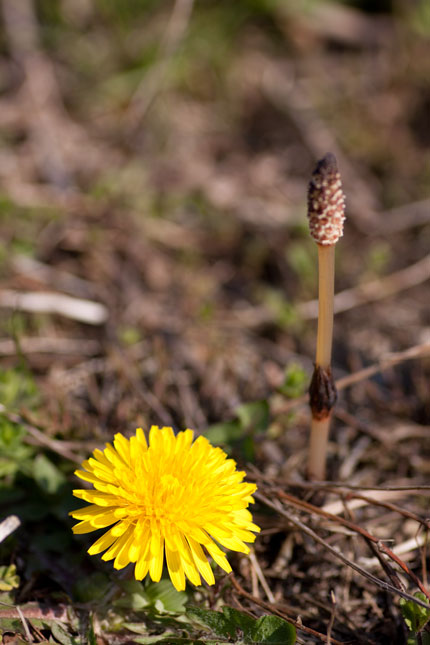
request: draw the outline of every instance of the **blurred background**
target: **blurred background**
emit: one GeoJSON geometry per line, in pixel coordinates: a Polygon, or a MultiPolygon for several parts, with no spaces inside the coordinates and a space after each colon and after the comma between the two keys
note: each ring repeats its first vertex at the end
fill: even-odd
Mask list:
{"type": "MultiPolygon", "coordinates": [[[[347,199],[346,233],[337,248],[336,316],[333,367],[337,378],[379,360],[386,355],[430,342],[429,274],[430,112],[430,7],[427,1],[341,2],[277,0],[197,1],[1,0],[0,117],[1,238],[0,341],[3,369],[2,403],[8,411],[25,408],[50,435],[66,439],[101,441],[117,431],[156,423],[211,430],[221,442],[255,424],[296,454],[305,441],[299,418],[289,419],[285,399],[304,394],[312,367],[315,342],[317,278],[316,248],[307,231],[306,198],[308,181],[316,161],[328,151],[336,154],[347,199]],[[38,392],[39,406],[25,391],[38,392]]],[[[428,362],[410,362],[344,394],[353,412],[391,424],[398,414],[419,424],[429,423],[428,362]]],[[[250,442],[248,457],[255,454],[255,442],[250,442]]],[[[278,460],[285,461],[277,443],[278,460]]]]}
{"type": "MultiPolygon", "coordinates": [[[[340,391],[330,450],[329,476],[360,486],[396,481],[426,484],[429,475],[430,211],[430,3],[426,0],[164,0],[0,0],[0,513],[17,512],[23,524],[16,540],[2,544],[3,563],[15,563],[22,582],[2,570],[22,602],[54,592],[85,601],[106,589],[97,577],[101,564],[87,561],[65,518],[73,503],[70,489],[74,465],[118,431],[129,433],[152,424],[196,428],[244,462],[253,462],[270,477],[303,477],[309,417],[305,395],[313,368],[317,310],[317,250],[307,231],[306,191],[315,162],[328,152],[336,154],[347,200],[345,233],[336,250],[336,310],[333,367],[336,380],[388,358],[394,365],[340,391]]],[[[305,599],[300,614],[317,626],[333,581],[327,580],[317,607],[305,599]]],[[[263,565],[270,568],[282,541],[270,531],[259,541],[263,565]]],[[[308,590],[320,577],[319,562],[297,568],[296,592],[306,569],[308,590]]],[[[404,518],[385,521],[392,535],[403,536],[404,518]]],[[[382,628],[392,644],[397,625],[382,628]]]]}

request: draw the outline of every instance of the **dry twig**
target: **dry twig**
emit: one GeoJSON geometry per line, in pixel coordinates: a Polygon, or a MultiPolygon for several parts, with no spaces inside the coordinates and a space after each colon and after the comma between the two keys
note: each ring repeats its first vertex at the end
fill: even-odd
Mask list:
{"type": "Polygon", "coordinates": [[[21,522],[17,515],[10,515],[0,522],[0,543],[3,541],[20,526],[21,522]]]}
{"type": "Polygon", "coordinates": [[[0,293],[0,307],[9,308],[21,311],[56,314],[84,323],[94,325],[99,325],[105,323],[108,317],[108,310],[103,304],[88,300],[80,299],[53,292],[25,292],[3,289],[0,293]]]}
{"type": "MultiPolygon", "coordinates": [[[[430,255],[428,255],[406,268],[391,274],[338,293],[334,297],[334,313],[341,313],[370,302],[375,302],[399,292],[413,287],[422,283],[430,279],[430,255]]],[[[298,305],[297,309],[302,318],[307,319],[316,319],[318,316],[318,300],[312,300],[298,305]]]]}
{"type": "MultiPolygon", "coordinates": [[[[336,389],[339,391],[356,384],[407,360],[422,358],[430,356],[430,343],[423,343],[409,348],[401,352],[389,353],[383,356],[377,363],[339,379],[335,381],[336,389]]],[[[283,414],[307,403],[308,399],[308,395],[303,395],[289,401],[282,401],[276,400],[273,405],[273,414],[283,414]]]]}
{"type": "Polygon", "coordinates": [[[64,355],[91,356],[99,353],[101,349],[101,345],[97,340],[76,338],[42,337],[25,337],[19,339],[19,348],[14,340],[6,338],[0,340],[0,356],[13,356],[21,354],[45,354],[64,355]]]}
{"type": "MultiPolygon", "coordinates": [[[[375,537],[367,531],[351,521],[331,514],[309,503],[299,499],[281,490],[276,490],[277,497],[282,499],[298,508],[315,514],[340,524],[351,530],[377,545],[378,549],[384,553],[398,565],[430,601],[430,593],[419,579],[403,561],[390,549],[383,544],[380,539],[375,537]]],[[[310,536],[317,542],[322,545],[334,555],[354,570],[381,588],[392,593],[397,594],[404,598],[425,606],[425,603],[419,603],[415,597],[398,589],[392,585],[381,580],[346,557],[327,543],[324,539],[319,536],[311,529],[302,523],[299,518],[288,513],[277,501],[273,502],[265,496],[260,493],[256,493],[255,497],[287,518],[293,524],[310,536]]],[[[271,490],[272,494],[276,491],[271,490]]]]}

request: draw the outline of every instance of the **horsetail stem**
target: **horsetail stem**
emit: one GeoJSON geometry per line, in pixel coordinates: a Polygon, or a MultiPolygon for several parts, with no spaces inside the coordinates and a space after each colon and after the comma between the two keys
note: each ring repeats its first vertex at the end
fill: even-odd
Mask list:
{"type": "Polygon", "coordinates": [[[318,162],[311,178],[308,195],[308,214],[310,233],[318,246],[319,288],[318,298],[319,302],[317,339],[315,366],[309,390],[312,418],[307,470],[309,479],[325,480],[327,447],[332,407],[336,403],[337,393],[331,371],[331,361],[333,326],[334,279],[335,271],[335,245],[343,233],[344,211],[344,197],[336,160],[333,154],[329,153],[318,162]]]}

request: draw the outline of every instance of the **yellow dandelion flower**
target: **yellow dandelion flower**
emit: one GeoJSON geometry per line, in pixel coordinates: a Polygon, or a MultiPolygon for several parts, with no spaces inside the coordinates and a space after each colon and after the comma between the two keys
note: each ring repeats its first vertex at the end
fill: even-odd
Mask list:
{"type": "Polygon", "coordinates": [[[260,529],[252,521],[252,516],[247,508],[257,485],[243,482],[245,473],[236,470],[236,464],[221,448],[213,446],[201,435],[193,443],[193,431],[188,429],[175,435],[172,428],[152,426],[149,435],[149,446],[141,428],[129,439],[118,433],[103,451],[95,450],[92,457],[82,463],[84,470],[75,471],[77,476],[93,485],[94,490],[83,489],[75,490],[73,495],[91,504],[69,514],[80,522],[73,527],[74,533],[80,534],[110,527],[88,550],[90,556],[105,551],[102,560],[113,560],[115,569],[122,569],[130,563],[135,563],[135,578],[141,581],[148,573],[153,581],[160,581],[165,557],[171,580],[177,591],[184,589],[186,576],[194,585],[201,585],[201,575],[208,584],[215,584],[214,576],[207,558],[208,553],[218,565],[228,573],[231,569],[224,552],[218,545],[243,553],[250,552],[246,542],[252,543],[260,529]]]}

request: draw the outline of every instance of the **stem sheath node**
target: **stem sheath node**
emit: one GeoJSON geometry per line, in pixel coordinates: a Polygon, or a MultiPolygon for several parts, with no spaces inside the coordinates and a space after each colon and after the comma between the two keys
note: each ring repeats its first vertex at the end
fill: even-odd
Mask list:
{"type": "Polygon", "coordinates": [[[329,415],[337,400],[337,391],[330,366],[326,369],[316,364],[314,370],[309,389],[310,401],[310,406],[312,414],[312,418],[319,420],[325,419],[329,415]]]}

